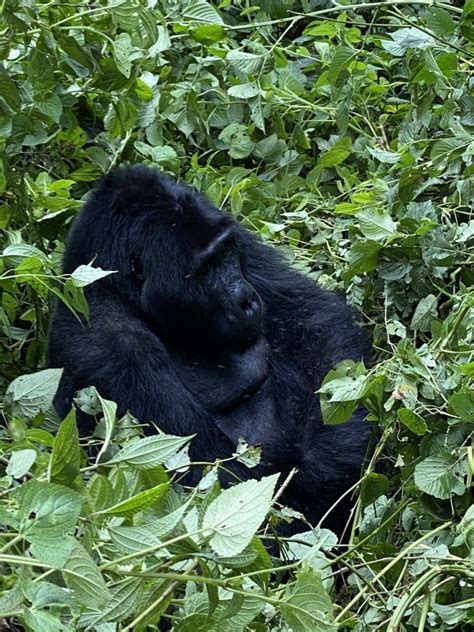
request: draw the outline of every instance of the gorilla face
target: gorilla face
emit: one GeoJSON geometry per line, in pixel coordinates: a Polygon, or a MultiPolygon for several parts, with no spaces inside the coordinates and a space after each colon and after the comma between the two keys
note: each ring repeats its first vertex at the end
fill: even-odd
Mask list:
{"type": "Polygon", "coordinates": [[[179,348],[194,349],[242,351],[255,345],[263,332],[263,306],[259,295],[245,277],[242,271],[238,241],[238,227],[231,218],[208,205],[201,209],[194,198],[192,207],[183,200],[173,207],[173,213],[167,216],[161,213],[158,225],[147,224],[142,231],[147,234],[147,247],[140,253],[132,253],[129,260],[130,273],[135,284],[139,286],[141,308],[146,317],[164,342],[179,348]]]}

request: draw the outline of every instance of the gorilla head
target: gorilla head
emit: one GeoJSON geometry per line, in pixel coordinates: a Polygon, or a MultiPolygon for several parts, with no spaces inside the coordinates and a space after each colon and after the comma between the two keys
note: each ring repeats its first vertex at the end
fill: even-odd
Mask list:
{"type": "Polygon", "coordinates": [[[121,186],[119,196],[114,182],[120,178],[120,172],[113,172],[103,180],[82,213],[82,223],[87,223],[89,253],[75,252],[77,230],[84,234],[83,228],[75,226],[69,239],[65,269],[69,272],[88,256],[99,267],[119,271],[113,280],[117,288],[128,300],[132,300],[163,341],[179,347],[242,351],[254,345],[262,334],[263,308],[261,298],[243,274],[239,244],[239,226],[230,216],[219,211],[196,192],[142,167],[136,167],[127,171],[131,178],[126,189],[121,186]]]}

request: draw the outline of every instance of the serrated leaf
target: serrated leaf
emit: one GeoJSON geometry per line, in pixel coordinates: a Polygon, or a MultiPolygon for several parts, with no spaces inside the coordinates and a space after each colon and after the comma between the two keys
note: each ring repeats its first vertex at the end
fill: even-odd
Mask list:
{"type": "Polygon", "coordinates": [[[121,449],[113,458],[113,463],[121,463],[126,462],[140,469],[151,469],[166,462],[171,456],[177,452],[192,439],[192,436],[184,437],[169,435],[162,433],[157,435],[147,437],[131,442],[121,449]]]}
{"type": "Polygon", "coordinates": [[[100,572],[97,566],[87,551],[79,542],[75,542],[73,549],[70,556],[62,570],[63,577],[68,587],[72,589],[79,604],[89,607],[95,608],[99,608],[110,600],[110,593],[100,572]]]}
{"type": "Polygon", "coordinates": [[[248,545],[265,518],[271,506],[274,489],[279,475],[277,474],[259,480],[250,480],[223,491],[210,505],[205,513],[202,528],[211,533],[210,544],[212,549],[220,555],[229,557],[240,553],[248,545]]]}
{"type": "Polygon", "coordinates": [[[382,213],[374,209],[368,209],[363,211],[358,212],[356,216],[359,222],[361,232],[370,240],[379,241],[384,241],[396,234],[396,224],[388,213],[382,213]]]}
{"type": "Polygon", "coordinates": [[[95,512],[91,515],[131,515],[143,509],[162,497],[166,495],[169,489],[169,483],[163,483],[150,489],[144,490],[125,500],[105,509],[95,512]]]}
{"type": "Polygon", "coordinates": [[[60,485],[32,480],[25,484],[20,491],[21,500],[18,515],[21,525],[20,529],[25,538],[31,542],[54,542],[63,536],[73,531],[77,523],[83,500],[78,493],[60,485]]]}
{"type": "Polygon", "coordinates": [[[130,578],[118,586],[112,591],[112,595],[109,602],[100,614],[95,617],[87,617],[87,625],[95,628],[102,623],[113,622],[118,622],[122,621],[132,614],[136,609],[137,602],[140,594],[143,589],[144,580],[140,578],[130,578]]]}
{"type": "Polygon", "coordinates": [[[431,323],[437,316],[437,297],[432,294],[430,294],[419,301],[412,318],[410,325],[412,329],[416,329],[422,331],[429,331],[431,323]]]}
{"type": "Polygon", "coordinates": [[[159,539],[151,533],[146,526],[139,526],[135,527],[114,527],[109,530],[112,541],[122,550],[126,553],[136,553],[159,545],[160,543],[159,539]]]}
{"type": "Polygon", "coordinates": [[[232,50],[227,55],[227,60],[233,70],[244,75],[254,75],[258,74],[264,62],[265,58],[264,56],[237,50],[232,50]]]}
{"type": "Polygon", "coordinates": [[[79,444],[79,436],[76,421],[76,414],[73,408],[61,424],[54,440],[50,463],[50,478],[51,482],[72,487],[80,472],[81,452],[79,444]]]}
{"type": "Polygon", "coordinates": [[[341,164],[351,153],[352,140],[348,137],[344,137],[336,141],[329,150],[323,153],[319,158],[318,163],[321,167],[330,168],[341,164]]]}
{"type": "Polygon", "coordinates": [[[56,123],[59,123],[63,109],[62,102],[58,95],[52,93],[45,95],[40,99],[35,102],[35,106],[41,113],[50,118],[56,123]]]}
{"type": "Polygon", "coordinates": [[[428,430],[427,426],[424,420],[421,416],[414,412],[406,408],[400,408],[397,412],[397,416],[400,421],[415,434],[419,436],[423,436],[428,430]]]}
{"type": "Polygon", "coordinates": [[[183,13],[184,17],[191,21],[195,21],[213,24],[223,25],[224,23],[218,11],[208,2],[204,0],[193,0],[184,8],[183,13]]]}
{"type": "Polygon", "coordinates": [[[98,267],[94,267],[90,265],[82,265],[75,269],[71,274],[71,278],[73,283],[75,287],[84,287],[100,279],[115,273],[117,271],[107,271],[102,269],[98,267]]]}
{"type": "Polygon", "coordinates": [[[36,460],[37,454],[35,450],[31,449],[15,450],[11,455],[6,470],[6,474],[17,479],[22,478],[30,469],[36,460]]]}
{"type": "Polygon", "coordinates": [[[416,465],[414,475],[415,484],[422,491],[437,498],[443,499],[447,499],[455,495],[462,495],[465,490],[465,485],[458,471],[458,458],[453,455],[440,455],[428,457],[416,465]]]}
{"type": "Polygon", "coordinates": [[[31,374],[18,377],[9,385],[5,397],[5,406],[10,408],[12,414],[26,419],[31,419],[41,412],[46,413],[53,410],[53,400],[57,390],[63,371],[63,369],[53,368],[55,369],[47,369],[31,374]]]}
{"type": "Polygon", "coordinates": [[[132,66],[131,59],[132,45],[130,36],[128,33],[122,32],[115,38],[113,49],[114,58],[118,69],[125,77],[129,78],[131,74],[131,70],[132,66]]]}
{"type": "Polygon", "coordinates": [[[337,79],[342,70],[344,70],[349,64],[352,59],[355,55],[355,51],[351,48],[347,46],[339,46],[336,50],[331,60],[328,70],[328,76],[333,84],[337,79]]]}
{"type": "Polygon", "coordinates": [[[362,480],[360,488],[360,495],[363,507],[365,507],[373,503],[378,498],[384,494],[386,494],[389,489],[389,480],[385,475],[373,472],[369,472],[362,480]]]}
{"type": "Polygon", "coordinates": [[[329,402],[351,402],[360,398],[364,395],[368,385],[368,375],[360,375],[358,376],[349,376],[333,379],[322,385],[319,392],[327,394],[330,396],[329,402]]]}
{"type": "Polygon", "coordinates": [[[282,614],[287,622],[295,632],[336,632],[337,628],[333,620],[333,605],[323,585],[318,572],[312,569],[306,569],[298,573],[296,584],[286,591],[286,600],[280,607],[282,614]]]}

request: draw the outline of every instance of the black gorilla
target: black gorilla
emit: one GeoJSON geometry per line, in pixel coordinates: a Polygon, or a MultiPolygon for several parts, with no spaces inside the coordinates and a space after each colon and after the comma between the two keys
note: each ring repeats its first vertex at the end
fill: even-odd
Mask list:
{"type": "MultiPolygon", "coordinates": [[[[300,470],[286,492],[285,501],[315,522],[358,477],[371,429],[360,410],[346,425],[323,427],[316,391],[327,372],[344,358],[359,360],[368,354],[367,343],[344,301],[289,268],[274,249],[265,246],[227,214],[213,207],[205,198],[184,184],[178,184],[153,169],[135,166],[116,170],[104,177],[75,221],[68,237],[64,262],[65,274],[92,261],[104,269],[118,271],[86,288],[91,320],[90,327],[80,323],[64,305],[59,303],[53,320],[49,348],[50,366],[65,368],[55,403],[61,416],[67,414],[76,390],[93,384],[104,397],[116,401],[120,413],[130,410],[141,422],[155,421],[164,432],[187,435],[197,433],[189,451],[193,460],[208,461],[232,455],[240,436],[250,444],[262,446],[262,464],[251,470],[237,464],[234,469],[241,477],[258,476],[278,471],[286,473],[295,466],[300,470]]],[[[91,431],[90,420],[82,423],[82,433],[91,431]]],[[[328,523],[337,528],[338,520],[328,523]]]]}

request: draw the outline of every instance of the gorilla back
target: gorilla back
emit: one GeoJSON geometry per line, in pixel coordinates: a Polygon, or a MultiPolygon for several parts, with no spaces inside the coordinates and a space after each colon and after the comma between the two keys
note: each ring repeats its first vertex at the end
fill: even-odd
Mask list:
{"type": "MultiPolygon", "coordinates": [[[[279,471],[286,474],[295,466],[299,470],[286,492],[285,501],[315,522],[358,477],[371,429],[360,410],[347,424],[323,427],[317,391],[326,373],[342,359],[360,360],[368,354],[368,345],[344,301],[288,267],[274,249],[268,247],[192,189],[171,180],[155,170],[137,165],[115,170],[103,178],[76,219],[67,240],[64,267],[65,274],[92,261],[103,269],[117,272],[85,288],[90,310],[90,325],[84,325],[61,303],[57,306],[50,333],[49,362],[52,367],[65,367],[55,403],[60,415],[67,414],[76,391],[93,384],[104,397],[117,402],[119,414],[128,410],[142,422],[155,421],[163,431],[176,434],[197,434],[191,445],[191,459],[202,461],[231,456],[240,436],[253,445],[262,445],[262,464],[251,470],[237,464],[234,471],[243,478],[279,471]]],[[[81,433],[91,432],[92,419],[82,417],[81,433]]],[[[329,525],[337,528],[344,517],[338,510],[329,525]]]]}

